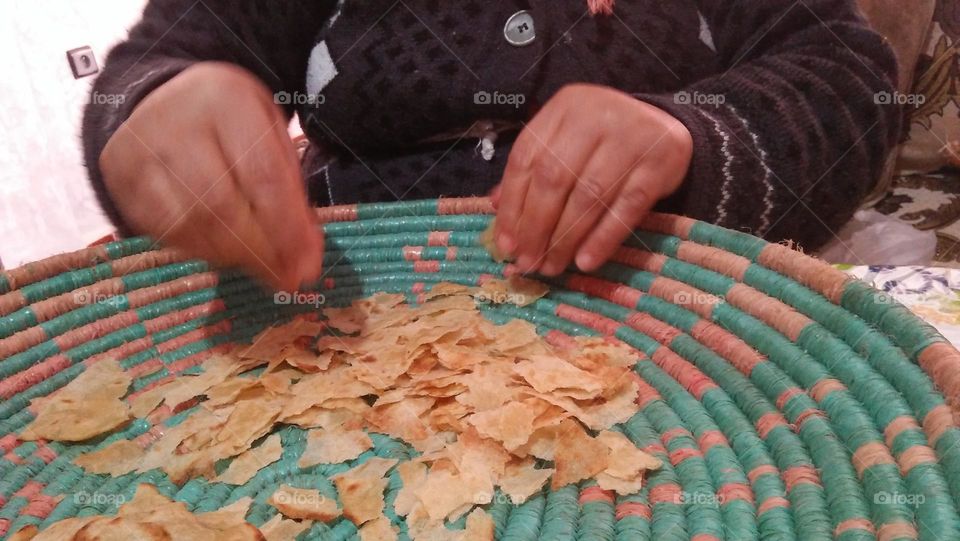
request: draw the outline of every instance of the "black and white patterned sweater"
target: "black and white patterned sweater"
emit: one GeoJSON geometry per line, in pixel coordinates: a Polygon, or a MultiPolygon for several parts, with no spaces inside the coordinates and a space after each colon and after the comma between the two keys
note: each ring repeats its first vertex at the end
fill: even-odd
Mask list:
{"type": "Polygon", "coordinates": [[[208,60],[231,61],[251,71],[272,88],[289,113],[298,112],[305,133],[334,160],[308,163],[304,169],[312,197],[322,204],[484,194],[499,181],[517,129],[564,84],[586,81],[618,88],[670,112],[687,126],[695,143],[693,162],[682,188],[658,208],[762,235],[770,240],[793,239],[812,249],[833,237],[878,179],[886,156],[899,137],[901,109],[880,96],[895,92],[895,58],[885,42],[867,27],[851,0],[618,0],[612,15],[590,15],[585,0],[468,0],[444,3],[428,0],[151,0],[127,39],[112,50],[93,91],[126,96],[123,105],[90,103],[82,123],[85,157],[92,181],[110,217],[119,220],[102,184],[96,161],[107,140],[145,95],[193,63],[208,60]],[[519,11],[528,11],[535,39],[519,47],[507,41],[506,22],[519,11]]]}

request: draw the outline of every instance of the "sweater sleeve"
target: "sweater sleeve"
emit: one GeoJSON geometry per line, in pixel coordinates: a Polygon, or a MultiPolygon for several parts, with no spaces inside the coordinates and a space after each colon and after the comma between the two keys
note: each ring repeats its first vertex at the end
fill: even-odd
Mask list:
{"type": "Polygon", "coordinates": [[[666,209],[778,241],[789,238],[812,250],[829,240],[850,217],[882,173],[885,156],[896,144],[901,126],[901,108],[895,104],[896,61],[888,45],[864,23],[851,0],[698,0],[699,9],[710,29],[717,54],[725,70],[672,94],[637,96],[671,113],[687,126],[694,139],[693,161],[682,189],[664,202],[666,209]]]}
{"type": "Polygon", "coordinates": [[[303,89],[308,58],[314,40],[324,22],[333,12],[337,0],[295,0],[273,1],[247,0],[150,0],[145,8],[142,18],[130,31],[128,37],[108,53],[103,71],[94,84],[91,99],[85,109],[82,126],[82,139],[85,164],[101,205],[114,224],[123,229],[122,222],[106,191],[98,164],[99,157],[108,140],[146,95],[194,63],[205,61],[220,61],[234,63],[252,72],[275,92],[286,91],[291,93],[303,89]]]}

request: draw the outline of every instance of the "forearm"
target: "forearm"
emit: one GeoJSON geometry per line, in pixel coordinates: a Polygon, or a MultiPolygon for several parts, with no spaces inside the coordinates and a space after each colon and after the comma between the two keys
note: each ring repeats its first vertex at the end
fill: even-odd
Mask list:
{"type": "Polygon", "coordinates": [[[791,8],[789,2],[764,1],[758,11],[771,21],[755,20],[756,29],[738,36],[727,20],[733,20],[744,2],[711,2],[718,52],[728,65],[726,72],[687,87],[677,94],[639,96],[671,113],[687,125],[696,146],[690,170],[682,188],[665,203],[668,209],[777,240],[790,238],[811,249],[823,244],[848,219],[880,175],[885,156],[895,144],[900,130],[900,109],[877,101],[876,94],[895,91],[896,67],[891,51],[854,13],[849,2],[839,0],[816,3],[817,14],[800,5],[791,8]],[[731,13],[718,14],[716,4],[732,4],[731,13]],[[770,7],[782,3],[780,12],[770,7]]]}
{"type": "Polygon", "coordinates": [[[194,64],[213,61],[230,63],[250,71],[275,92],[283,90],[292,92],[303,88],[307,61],[314,37],[335,6],[334,0],[312,1],[259,2],[252,0],[215,0],[198,3],[186,0],[152,0],[145,9],[142,20],[131,30],[128,38],[109,53],[102,73],[94,84],[93,96],[85,110],[82,128],[84,157],[92,183],[105,210],[114,223],[120,225],[121,221],[104,188],[98,160],[107,142],[148,94],[194,64]]]}

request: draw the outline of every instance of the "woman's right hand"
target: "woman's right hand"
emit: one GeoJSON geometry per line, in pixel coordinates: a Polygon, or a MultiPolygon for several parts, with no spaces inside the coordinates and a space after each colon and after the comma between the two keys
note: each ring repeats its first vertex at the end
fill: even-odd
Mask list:
{"type": "Polygon", "coordinates": [[[249,72],[228,63],[204,62],[192,66],[156,89],[139,103],[127,121],[111,137],[100,156],[99,164],[109,195],[130,228],[189,254],[225,266],[240,266],[274,288],[291,291],[318,278],[322,268],[323,237],[307,199],[296,153],[287,131],[288,122],[269,88],[249,72]]]}

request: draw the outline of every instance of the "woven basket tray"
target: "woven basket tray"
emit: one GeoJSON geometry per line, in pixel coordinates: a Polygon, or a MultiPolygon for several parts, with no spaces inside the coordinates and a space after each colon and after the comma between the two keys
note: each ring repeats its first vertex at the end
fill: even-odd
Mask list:
{"type": "MultiPolygon", "coordinates": [[[[590,482],[540,494],[518,507],[499,497],[488,508],[500,539],[666,540],[917,539],[960,541],[960,435],[954,415],[960,395],[960,355],[942,336],[891,299],[817,260],[750,236],[681,217],[655,214],[604,269],[591,276],[570,273],[550,282],[551,293],[531,306],[491,309],[491,319],[524,318],[546,335],[613,335],[639,350],[640,412],[621,428],[637,444],[665,462],[637,496],[617,497],[590,482]]],[[[296,468],[304,434],[297,429],[283,429],[284,457],[241,488],[197,479],[177,488],[158,471],[115,478],[85,474],[71,459],[106,443],[21,442],[17,435],[33,417],[29,402],[63,386],[92,363],[108,357],[121,359],[139,390],[166,380],[272,324],[316,307],[281,304],[238,273],[214,272],[202,261],[186,261],[141,237],[51,258],[0,274],[0,539],[31,523],[42,527],[69,516],[105,513],[112,500],[95,495],[131,495],[137,484],[147,481],[197,511],[215,510],[245,495],[256,499],[246,519],[259,526],[276,512],[263,501],[284,481],[330,486],[327,478],[349,466],[296,468]]],[[[477,241],[492,212],[486,199],[453,199],[321,209],[327,235],[325,277],[319,285],[331,306],[380,291],[406,292],[412,301],[439,280],[474,285],[488,277],[510,274],[514,268],[493,262],[477,241]]],[[[179,419],[155,417],[133,421],[120,436],[146,443],[163,426],[179,419]]],[[[353,525],[344,520],[316,525],[300,538],[350,539],[357,533],[353,525]]],[[[411,449],[387,438],[375,437],[374,455],[408,458],[411,449]]],[[[387,494],[388,504],[401,483],[394,473],[387,494]]]]}

